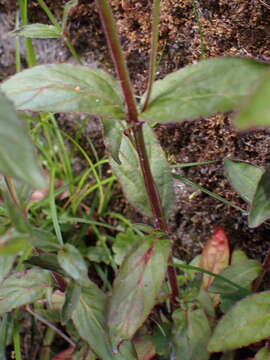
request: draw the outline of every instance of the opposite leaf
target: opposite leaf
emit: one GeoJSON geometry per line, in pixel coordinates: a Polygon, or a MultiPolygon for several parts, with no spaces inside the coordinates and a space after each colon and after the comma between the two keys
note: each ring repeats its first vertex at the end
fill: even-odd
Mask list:
{"type": "Polygon", "coordinates": [[[107,321],[113,346],[115,348],[124,340],[131,339],[138,329],[146,319],[155,304],[158,295],[165,277],[170,246],[169,240],[159,239],[155,234],[138,240],[129,256],[124,260],[119,273],[114,282],[112,295],[109,301],[107,321]]]}
{"type": "Polygon", "coordinates": [[[225,158],[224,163],[226,174],[231,184],[234,189],[247,203],[251,203],[255,193],[259,181],[261,177],[265,170],[258,167],[245,162],[236,161],[225,158]]]}
{"type": "Polygon", "coordinates": [[[68,64],[52,64],[37,66],[23,71],[6,80],[2,85],[2,89],[13,102],[18,110],[44,111],[47,112],[80,112],[119,119],[125,118],[119,87],[117,82],[108,74],[101,70],[94,69],[83,66],[68,64]]]}
{"type": "Polygon", "coordinates": [[[236,126],[242,129],[246,129],[250,127],[265,127],[270,125],[270,106],[269,102],[270,88],[270,72],[268,75],[263,78],[256,90],[251,96],[248,100],[247,104],[243,108],[240,112],[240,114],[236,117],[235,122],[236,126]]]}
{"type": "Polygon", "coordinates": [[[265,171],[261,177],[256,190],[251,206],[248,222],[250,227],[257,227],[270,217],[270,166],[265,171]]]}
{"type": "Polygon", "coordinates": [[[211,332],[207,317],[201,308],[193,311],[189,310],[185,312],[186,311],[180,310],[176,310],[173,315],[174,324],[173,331],[173,359],[178,360],[205,360],[209,359],[210,355],[207,350],[207,346],[211,333],[211,332]]]}
{"type": "MultiPolygon", "coordinates": [[[[131,141],[125,134],[122,138],[119,154],[120,165],[112,159],[110,161],[113,171],[119,179],[127,198],[133,206],[147,216],[151,216],[151,212],[140,166],[138,156],[136,150],[131,141]]],[[[143,131],[145,142],[147,152],[153,177],[157,185],[159,192],[165,215],[168,216],[169,211],[174,199],[173,198],[172,176],[171,171],[163,151],[151,127],[146,124],[143,127],[143,131]]]]}
{"type": "Polygon", "coordinates": [[[45,270],[39,270],[36,269],[32,270],[28,270],[18,273],[13,274],[7,278],[1,283],[0,292],[0,315],[19,307],[33,302],[40,298],[45,297],[48,289],[52,288],[52,280],[49,272],[45,270]]]}
{"type": "Polygon", "coordinates": [[[0,90],[0,172],[6,175],[13,177],[26,183],[36,188],[41,188],[45,186],[45,182],[39,168],[34,154],[34,150],[26,129],[24,122],[16,113],[11,103],[0,90]]]}
{"type": "Polygon", "coordinates": [[[256,84],[266,72],[267,65],[248,59],[223,57],[205,60],[195,64],[191,65],[167,76],[163,80],[155,81],[148,108],[140,117],[143,120],[162,122],[176,122],[195,119],[201,117],[205,117],[217,112],[223,112],[234,109],[252,90],[256,84]]]}
{"type": "Polygon", "coordinates": [[[208,346],[209,351],[213,352],[217,352],[231,350],[254,343],[269,337],[270,335],[270,292],[268,291],[249,296],[240,301],[227,312],[219,322],[216,328],[208,346]]]}

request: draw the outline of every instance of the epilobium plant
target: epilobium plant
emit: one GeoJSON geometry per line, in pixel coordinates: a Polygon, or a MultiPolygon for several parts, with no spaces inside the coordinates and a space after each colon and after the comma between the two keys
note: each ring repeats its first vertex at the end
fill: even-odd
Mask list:
{"type": "MultiPolygon", "coordinates": [[[[142,99],[137,104],[108,0],[95,0],[117,74],[117,80],[102,70],[68,64],[54,64],[37,66],[19,73],[3,82],[1,88],[5,95],[1,94],[1,144],[0,169],[6,176],[7,191],[16,208],[16,231],[3,240],[3,253],[14,255],[14,243],[21,250],[21,245],[41,249],[42,253],[28,259],[28,263],[40,267],[7,276],[12,266],[13,257],[1,274],[3,280],[0,290],[0,315],[4,314],[14,309],[32,303],[39,298],[47,298],[48,307],[52,303],[50,293],[59,286],[63,294],[58,296],[58,319],[72,333],[74,326],[97,358],[104,360],[121,359],[126,360],[151,358],[157,354],[167,359],[208,360],[212,352],[231,351],[237,348],[270,337],[270,328],[266,321],[269,312],[270,294],[266,292],[249,297],[252,282],[261,272],[260,263],[247,259],[243,253],[233,253],[230,264],[228,242],[224,231],[218,227],[204,250],[200,260],[187,264],[180,262],[173,264],[172,247],[167,219],[174,199],[171,172],[165,156],[151,127],[151,122],[168,123],[194,119],[234,109],[247,97],[267,71],[269,66],[250,59],[234,58],[220,58],[205,60],[175,72],[158,81],[154,81],[159,13],[159,0],[153,0],[153,26],[148,88],[142,99]],[[104,130],[104,138],[109,154],[112,170],[120,182],[127,198],[134,207],[152,220],[152,226],[140,227],[136,233],[126,233],[126,240],[130,245],[120,251],[116,244],[117,264],[121,264],[109,295],[103,292],[89,279],[87,265],[81,252],[72,244],[64,242],[61,236],[55,238],[33,228],[21,211],[21,203],[13,190],[10,176],[34,187],[43,186],[42,176],[36,164],[26,131],[11,105],[10,99],[17,110],[26,111],[80,113],[94,114],[100,117],[104,130]],[[150,339],[146,336],[143,327],[156,303],[164,303],[167,315],[160,316],[161,324],[150,339]],[[215,307],[219,305],[222,312],[227,313],[211,335],[215,313],[215,307]],[[148,344],[147,354],[138,347],[142,338],[143,345],[148,344]],[[184,276],[176,276],[176,266],[184,270],[184,276]],[[244,324],[237,332],[230,329],[240,324],[244,324]],[[259,312],[260,316],[254,328],[254,320],[259,312]],[[234,302],[241,299],[233,308],[234,302]]],[[[78,358],[86,358],[83,350],[78,358]]],[[[68,341],[74,349],[76,343],[68,341]]]]}

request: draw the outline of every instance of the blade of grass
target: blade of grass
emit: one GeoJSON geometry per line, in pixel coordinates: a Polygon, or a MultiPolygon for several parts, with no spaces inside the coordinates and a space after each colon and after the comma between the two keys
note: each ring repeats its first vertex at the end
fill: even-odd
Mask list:
{"type": "Polygon", "coordinates": [[[244,214],[246,214],[246,211],[243,209],[220,196],[216,194],[197,184],[177,174],[173,173],[173,177],[178,180],[188,185],[190,185],[201,191],[214,198],[222,202],[226,205],[234,208],[240,211],[244,214]]]}
{"type": "Polygon", "coordinates": [[[56,236],[61,246],[63,246],[63,240],[62,235],[57,216],[57,211],[55,201],[55,169],[56,168],[52,167],[50,173],[50,183],[49,196],[51,215],[53,224],[56,236]]]}

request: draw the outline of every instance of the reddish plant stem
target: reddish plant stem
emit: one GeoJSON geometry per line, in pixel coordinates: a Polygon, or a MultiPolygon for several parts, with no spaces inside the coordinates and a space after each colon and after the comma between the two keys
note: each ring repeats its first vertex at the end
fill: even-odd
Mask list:
{"type": "Polygon", "coordinates": [[[253,286],[253,291],[256,292],[260,287],[262,282],[265,275],[269,269],[270,265],[270,251],[269,249],[264,259],[262,266],[262,271],[260,275],[255,282],[253,286]]]}
{"type": "MultiPolygon", "coordinates": [[[[150,206],[153,214],[155,228],[168,233],[168,226],[164,214],[159,193],[154,181],[151,170],[143,136],[142,125],[138,117],[136,102],[133,92],[129,74],[123,54],[112,13],[108,0],[95,0],[99,13],[108,44],[118,77],[119,78],[124,96],[128,114],[128,122],[132,129],[134,136],[136,149],[138,154],[140,165],[142,172],[150,206]]],[[[168,277],[172,293],[172,302],[176,305],[179,294],[175,268],[168,266],[168,277]]],[[[172,262],[172,255],[168,261],[172,262]]]]}

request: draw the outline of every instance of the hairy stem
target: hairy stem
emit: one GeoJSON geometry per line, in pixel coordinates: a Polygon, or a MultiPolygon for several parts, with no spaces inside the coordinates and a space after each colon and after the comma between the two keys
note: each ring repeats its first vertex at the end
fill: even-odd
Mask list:
{"type": "Polygon", "coordinates": [[[128,114],[129,122],[134,123],[138,122],[138,116],[136,102],[133,92],[129,74],[124,57],[121,47],[120,41],[118,35],[112,13],[111,8],[107,0],[96,0],[96,3],[99,13],[106,38],[108,44],[118,77],[120,81],[127,106],[128,110],[128,114]]]}
{"type": "MultiPolygon", "coordinates": [[[[102,24],[117,74],[121,84],[127,108],[128,118],[128,122],[132,129],[134,135],[136,148],[138,155],[150,206],[153,214],[155,228],[168,233],[168,226],[164,215],[159,193],[152,175],[143,135],[142,124],[139,119],[137,109],[135,97],[133,92],[129,74],[123,54],[111,8],[107,0],[95,0],[100,16],[102,24]]],[[[175,269],[168,269],[168,278],[171,286],[173,303],[177,303],[178,289],[175,269]]]]}

